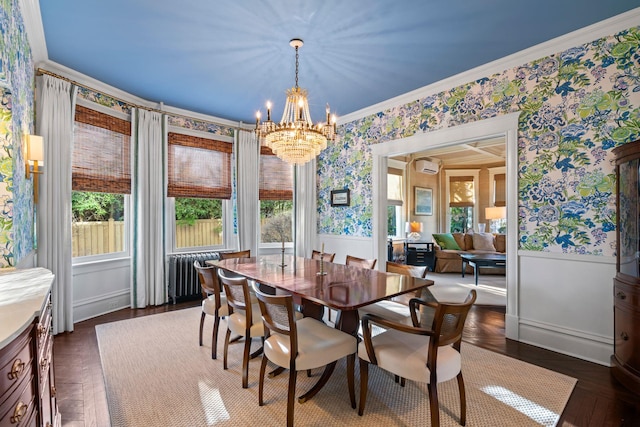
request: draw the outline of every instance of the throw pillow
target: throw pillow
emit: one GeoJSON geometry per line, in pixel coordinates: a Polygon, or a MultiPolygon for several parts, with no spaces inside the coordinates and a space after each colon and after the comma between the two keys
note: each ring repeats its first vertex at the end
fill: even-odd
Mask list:
{"type": "Polygon", "coordinates": [[[473,233],[473,246],[475,250],[491,251],[495,252],[496,250],[494,244],[494,238],[493,234],[489,233],[473,233]]]}
{"type": "Polygon", "coordinates": [[[451,233],[434,233],[432,236],[435,241],[442,249],[446,249],[459,250],[461,249],[455,240],[451,233]]]}

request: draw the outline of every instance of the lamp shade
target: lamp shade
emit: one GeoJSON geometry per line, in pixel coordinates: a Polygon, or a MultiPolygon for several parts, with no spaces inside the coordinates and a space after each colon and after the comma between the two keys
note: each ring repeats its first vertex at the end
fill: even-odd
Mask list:
{"type": "Polygon", "coordinates": [[[27,148],[26,159],[29,161],[34,161],[43,162],[44,158],[43,137],[36,135],[27,135],[27,148]]]}
{"type": "Polygon", "coordinates": [[[498,219],[502,219],[506,218],[506,207],[486,207],[485,210],[485,217],[487,220],[498,219]]]}
{"type": "Polygon", "coordinates": [[[406,225],[406,232],[409,233],[421,233],[423,230],[423,224],[420,222],[407,222],[406,225]]]}

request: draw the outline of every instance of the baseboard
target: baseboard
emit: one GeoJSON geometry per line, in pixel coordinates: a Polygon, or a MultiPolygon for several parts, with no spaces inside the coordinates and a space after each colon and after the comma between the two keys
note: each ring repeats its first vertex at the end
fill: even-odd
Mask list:
{"type": "Polygon", "coordinates": [[[574,330],[554,325],[520,318],[519,322],[518,333],[519,341],[525,343],[589,361],[606,366],[610,366],[610,358],[613,353],[613,340],[609,337],[597,335],[582,331],[574,330]]]}
{"type": "Polygon", "coordinates": [[[519,317],[509,314],[505,314],[505,337],[509,339],[515,340],[519,340],[519,317]]]}
{"type": "Polygon", "coordinates": [[[125,308],[131,307],[130,293],[127,289],[97,296],[77,301],[75,301],[73,310],[74,314],[74,323],[93,318],[105,314],[125,308]]]}

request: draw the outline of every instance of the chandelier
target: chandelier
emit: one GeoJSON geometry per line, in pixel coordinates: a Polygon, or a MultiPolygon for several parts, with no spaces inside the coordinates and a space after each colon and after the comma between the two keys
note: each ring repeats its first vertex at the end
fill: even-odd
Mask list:
{"type": "Polygon", "coordinates": [[[261,114],[259,110],[256,115],[256,133],[259,139],[272,150],[275,155],[289,164],[301,165],[316,157],[327,145],[327,141],[334,141],[336,133],[335,115],[331,116],[328,103],[326,110],[326,122],[313,125],[308,104],[307,91],[298,86],[299,48],[304,45],[302,39],[292,39],[289,44],[295,48],[295,87],[287,90],[286,104],[281,121],[277,124],[271,120],[271,103],[267,101],[267,121],[260,122],[261,114]]]}

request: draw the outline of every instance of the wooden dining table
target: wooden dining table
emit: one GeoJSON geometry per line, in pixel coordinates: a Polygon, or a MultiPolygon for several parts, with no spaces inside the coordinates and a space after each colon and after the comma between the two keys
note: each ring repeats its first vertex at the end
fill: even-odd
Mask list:
{"type": "MultiPolygon", "coordinates": [[[[329,262],[287,255],[267,255],[256,257],[206,261],[207,264],[245,277],[255,281],[258,285],[262,285],[291,294],[296,302],[301,305],[303,315],[323,321],[324,306],[338,311],[335,327],[356,337],[359,327],[358,308],[410,292],[416,292],[435,283],[431,280],[329,262]]],[[[326,366],[321,376],[314,386],[297,400],[302,403],[312,398],[327,382],[336,366],[336,361],[326,366]]],[[[282,371],[282,367],[271,373],[274,375],[282,371]]]]}
{"type": "Polygon", "coordinates": [[[432,280],[385,272],[289,255],[268,255],[256,257],[206,261],[208,264],[251,279],[256,282],[291,294],[302,307],[302,314],[322,320],[325,307],[335,310],[339,313],[334,326],[339,329],[356,336],[359,326],[358,308],[410,292],[414,292],[433,284],[432,280]]]}

